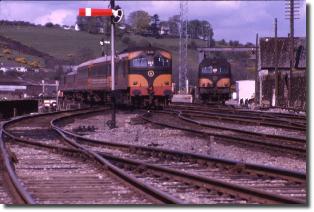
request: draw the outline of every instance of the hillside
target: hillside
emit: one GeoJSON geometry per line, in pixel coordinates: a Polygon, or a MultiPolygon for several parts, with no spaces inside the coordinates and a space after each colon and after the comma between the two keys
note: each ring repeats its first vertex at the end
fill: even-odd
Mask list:
{"type": "MultiPolygon", "coordinates": [[[[66,61],[72,64],[77,64],[85,60],[94,58],[101,55],[101,49],[99,45],[99,42],[103,35],[97,34],[97,35],[84,32],[78,32],[70,30],[66,30],[59,28],[49,28],[41,26],[12,26],[0,25],[0,35],[18,42],[33,49],[35,49],[61,61],[66,61]]],[[[173,76],[175,81],[177,81],[178,75],[178,67],[179,40],[176,38],[167,38],[159,39],[131,34],[126,34],[121,37],[116,37],[116,47],[118,52],[130,46],[139,46],[151,44],[168,50],[173,53],[173,76]]],[[[198,54],[196,48],[188,50],[188,67],[189,71],[188,75],[190,79],[191,84],[195,84],[197,76],[198,64],[198,54]]],[[[195,46],[199,47],[207,45],[204,41],[198,40],[193,40],[195,46]]],[[[108,51],[111,51],[108,46],[108,51]]]]}

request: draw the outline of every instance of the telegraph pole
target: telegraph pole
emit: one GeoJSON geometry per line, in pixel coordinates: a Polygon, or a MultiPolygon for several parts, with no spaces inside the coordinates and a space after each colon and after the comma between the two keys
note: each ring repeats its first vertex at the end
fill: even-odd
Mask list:
{"type": "Polygon", "coordinates": [[[278,89],[279,84],[278,79],[278,46],[277,29],[277,18],[275,18],[275,24],[274,22],[275,26],[275,106],[278,106],[278,93],[279,87],[278,89]]]}
{"type": "Polygon", "coordinates": [[[259,57],[258,52],[258,32],[256,35],[255,55],[256,56],[255,65],[255,73],[256,71],[255,76],[255,102],[257,105],[258,101],[258,96],[261,92],[261,90],[259,90],[259,84],[257,83],[261,83],[259,79],[258,66],[258,61],[259,57]]]}
{"type": "Polygon", "coordinates": [[[286,15],[286,19],[289,19],[290,21],[290,34],[289,38],[290,52],[290,67],[288,85],[288,106],[291,107],[292,105],[292,80],[294,61],[294,19],[298,19],[299,11],[300,7],[299,2],[298,0],[287,0],[285,9],[286,15]]]}
{"type": "Polygon", "coordinates": [[[294,0],[290,0],[290,66],[289,81],[288,104],[289,107],[291,107],[292,101],[292,85],[291,87],[292,81],[292,74],[294,59],[293,61],[294,53],[294,0]]]}

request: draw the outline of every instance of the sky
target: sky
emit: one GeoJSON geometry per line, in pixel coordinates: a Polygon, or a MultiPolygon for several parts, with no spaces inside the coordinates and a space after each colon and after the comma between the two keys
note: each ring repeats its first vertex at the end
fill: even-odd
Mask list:
{"type": "MultiPolygon", "coordinates": [[[[284,11],[285,1],[189,1],[188,6],[188,12],[187,16],[189,20],[197,19],[202,20],[207,20],[212,26],[214,30],[214,39],[219,40],[223,39],[228,40],[238,40],[243,43],[250,42],[255,43],[256,32],[261,37],[270,36],[274,36],[274,18],[278,18],[278,36],[286,36],[289,32],[289,20],[286,20],[284,11]]],[[[48,22],[63,25],[74,25],[78,12],[78,8],[84,7],[101,8],[107,8],[110,1],[22,1],[2,0],[0,3],[0,20],[21,20],[43,25],[48,22]]],[[[116,4],[122,8],[127,16],[133,11],[140,10],[145,10],[151,15],[158,14],[161,20],[166,20],[170,17],[179,13],[179,1],[132,1],[116,1],[116,4]]],[[[295,20],[295,36],[306,36],[306,4],[305,0],[300,0],[300,6],[299,19],[295,20]]]]}

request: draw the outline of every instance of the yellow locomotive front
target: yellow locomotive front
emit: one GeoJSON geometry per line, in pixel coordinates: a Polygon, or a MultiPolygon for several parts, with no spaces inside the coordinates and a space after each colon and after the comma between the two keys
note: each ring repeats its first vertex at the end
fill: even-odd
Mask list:
{"type": "Polygon", "coordinates": [[[151,103],[159,104],[163,104],[168,102],[171,97],[172,93],[171,87],[172,83],[172,57],[170,53],[162,49],[156,48],[150,46],[144,49],[133,50],[128,52],[129,67],[128,78],[129,95],[130,95],[132,102],[136,102],[139,104],[153,104],[151,103]]]}

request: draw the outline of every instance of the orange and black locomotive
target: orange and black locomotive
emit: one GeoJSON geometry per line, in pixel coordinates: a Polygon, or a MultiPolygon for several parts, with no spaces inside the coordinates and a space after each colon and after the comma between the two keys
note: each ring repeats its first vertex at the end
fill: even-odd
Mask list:
{"type": "MultiPolygon", "coordinates": [[[[172,54],[164,49],[148,46],[149,47],[133,48],[126,49],[116,56],[115,63],[115,90],[116,102],[126,104],[126,103],[145,105],[153,103],[158,104],[164,104],[168,102],[172,95],[172,54]]],[[[74,70],[66,75],[61,83],[61,91],[64,101],[102,102],[109,101],[111,94],[111,56],[106,56],[88,61],[76,66],[74,70]]]]}
{"type": "Polygon", "coordinates": [[[231,93],[231,65],[226,59],[222,58],[218,58],[204,58],[202,62],[200,63],[199,68],[199,78],[198,76],[199,82],[199,92],[200,98],[204,101],[221,101],[223,102],[230,99],[231,93]]]}

